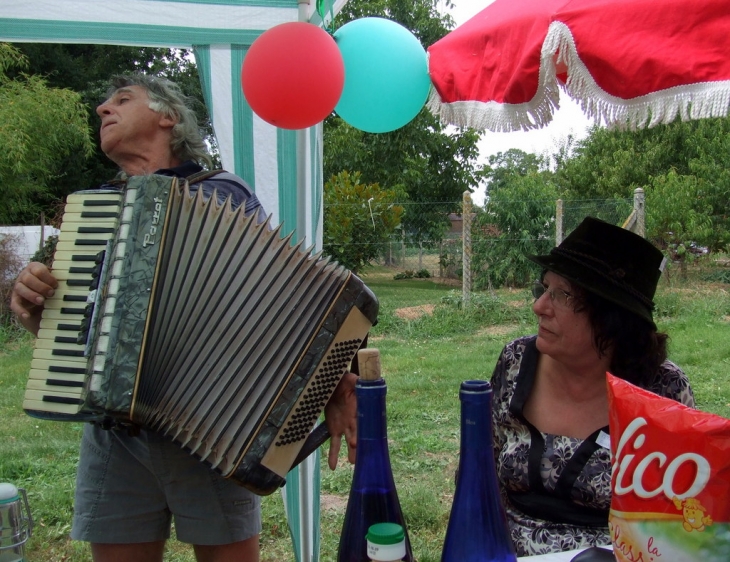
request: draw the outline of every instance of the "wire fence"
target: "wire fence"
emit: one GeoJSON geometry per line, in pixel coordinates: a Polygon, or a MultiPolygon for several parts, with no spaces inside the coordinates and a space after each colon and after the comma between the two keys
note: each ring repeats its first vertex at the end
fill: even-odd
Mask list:
{"type": "Polygon", "coordinates": [[[371,263],[391,268],[395,275],[410,277],[434,277],[461,280],[478,290],[497,285],[518,285],[522,282],[517,264],[521,261],[525,267],[531,267],[524,257],[526,253],[546,253],[572,231],[588,215],[632,229],[643,235],[643,191],[639,197],[607,200],[537,201],[500,201],[498,205],[489,203],[485,208],[472,206],[470,200],[415,203],[394,203],[404,208],[400,224],[381,246],[378,258],[371,263]],[[464,217],[468,217],[467,246],[467,272],[464,259],[465,245],[464,217]]]}

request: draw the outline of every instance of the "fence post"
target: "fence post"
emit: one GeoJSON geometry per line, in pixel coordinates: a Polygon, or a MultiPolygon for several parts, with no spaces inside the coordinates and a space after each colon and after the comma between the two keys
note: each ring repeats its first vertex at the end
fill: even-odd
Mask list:
{"type": "Polygon", "coordinates": [[[555,245],[558,246],[563,240],[563,200],[559,198],[556,202],[556,224],[555,245]]]}
{"type": "Polygon", "coordinates": [[[444,243],[442,239],[439,243],[439,278],[443,278],[444,276],[443,265],[444,247],[444,243]]]}
{"type": "Polygon", "coordinates": [[[462,262],[463,292],[463,308],[466,309],[469,304],[472,286],[471,279],[471,264],[472,250],[471,237],[472,215],[472,200],[469,191],[465,191],[463,195],[462,224],[462,239],[463,243],[462,262]]]}
{"type": "Polygon", "coordinates": [[[406,243],[405,228],[404,230],[402,223],[401,226],[401,235],[402,257],[402,267],[407,270],[406,261],[406,243]]]}
{"type": "Polygon", "coordinates": [[[642,237],[645,237],[645,194],[643,188],[636,188],[634,192],[634,209],[636,220],[635,228],[634,232],[642,237]]]}
{"type": "Polygon", "coordinates": [[[40,216],[40,234],[39,247],[38,249],[39,253],[42,252],[45,244],[45,213],[41,211],[40,216]]]}

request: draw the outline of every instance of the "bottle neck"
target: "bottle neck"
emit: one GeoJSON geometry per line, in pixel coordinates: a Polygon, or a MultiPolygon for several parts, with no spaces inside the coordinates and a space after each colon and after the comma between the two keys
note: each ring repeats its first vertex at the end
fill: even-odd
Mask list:
{"type": "Polygon", "coordinates": [[[487,467],[492,466],[494,462],[493,453],[491,392],[485,393],[468,393],[460,391],[461,411],[460,465],[467,463],[487,467]]]}
{"type": "Polygon", "coordinates": [[[387,440],[386,399],[387,388],[383,379],[379,379],[375,381],[358,381],[356,388],[358,419],[358,448],[368,440],[387,440]]]}

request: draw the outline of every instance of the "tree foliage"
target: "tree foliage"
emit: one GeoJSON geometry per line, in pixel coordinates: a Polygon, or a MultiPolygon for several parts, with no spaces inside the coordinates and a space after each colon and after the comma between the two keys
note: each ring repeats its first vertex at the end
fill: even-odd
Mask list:
{"type": "MultiPolygon", "coordinates": [[[[415,217],[406,215],[403,220],[406,231],[418,242],[437,239],[443,230],[443,224],[450,212],[458,212],[463,192],[474,189],[480,181],[480,167],[477,163],[479,134],[473,130],[456,131],[442,125],[425,107],[410,123],[399,129],[388,133],[372,134],[354,128],[335,115],[328,117],[324,129],[324,177],[331,177],[344,170],[360,173],[363,183],[376,183],[399,194],[404,200],[421,203],[438,203],[432,215],[415,217]]],[[[445,35],[454,25],[449,15],[441,15],[436,0],[350,0],[335,22],[340,26],[354,19],[371,16],[386,17],[406,27],[427,47],[445,35]]]]}
{"type": "Polygon", "coordinates": [[[34,222],[41,210],[54,203],[53,197],[54,185],[63,173],[66,159],[73,156],[82,160],[91,154],[93,147],[87,122],[87,112],[79,94],[68,89],[50,87],[41,77],[20,72],[27,64],[27,60],[17,49],[7,44],[0,44],[0,145],[4,148],[0,153],[0,196],[4,204],[0,207],[0,223],[7,224],[34,222]],[[13,78],[7,75],[12,70],[13,78]]]}
{"type": "Polygon", "coordinates": [[[647,235],[664,248],[699,243],[716,250],[725,249],[730,243],[730,220],[727,203],[730,192],[730,118],[715,118],[684,122],[679,121],[650,129],[635,131],[625,131],[594,128],[586,139],[577,142],[573,157],[565,160],[556,173],[557,180],[572,197],[592,198],[631,197],[636,188],[645,189],[647,201],[647,235]]]}
{"type": "Polygon", "coordinates": [[[369,184],[361,183],[359,173],[350,173],[343,171],[330,179],[324,186],[324,203],[327,210],[324,219],[324,237],[323,250],[347,268],[356,272],[362,269],[378,256],[382,248],[400,222],[404,207],[395,204],[397,196],[395,191],[380,188],[379,184],[369,184]]]}
{"type": "Polygon", "coordinates": [[[497,285],[517,283],[527,280],[520,253],[534,253],[534,248],[519,247],[536,238],[535,234],[555,213],[555,199],[563,198],[566,209],[580,206],[580,212],[563,220],[564,232],[568,234],[586,214],[616,223],[616,215],[627,217],[630,209],[629,201],[637,188],[643,189],[646,197],[646,236],[682,268],[699,246],[718,251],[730,250],[730,215],[727,202],[730,194],[730,117],[674,123],[637,131],[629,131],[594,127],[585,139],[568,143],[550,157],[555,167],[549,168],[545,158],[514,150],[492,156],[484,173],[488,183],[487,215],[479,218],[485,222],[489,238],[483,242],[485,249],[477,249],[477,261],[482,259],[482,283],[497,285]],[[499,244],[500,240],[511,240],[512,244],[499,244]],[[545,198],[545,208],[536,205],[545,198]],[[525,232],[524,238],[514,233],[525,232]]]}
{"type": "Polygon", "coordinates": [[[38,209],[50,212],[71,192],[94,187],[111,178],[117,173],[117,166],[103,154],[98,146],[98,132],[101,120],[94,110],[105,98],[109,80],[113,75],[136,72],[144,72],[167,77],[178,83],[186,94],[196,100],[195,106],[200,122],[206,125],[208,134],[212,132],[209,123],[195,66],[187,51],[169,49],[95,45],[25,43],[12,46],[25,62],[25,68],[13,67],[8,70],[7,77],[16,80],[25,80],[27,76],[33,76],[32,80],[42,80],[49,88],[75,92],[80,103],[83,107],[87,130],[91,131],[92,147],[91,153],[77,149],[65,150],[58,154],[59,164],[52,171],[54,181],[46,186],[46,196],[37,201],[30,214],[18,214],[14,209],[10,219],[14,223],[36,222],[38,209]]]}
{"type": "Polygon", "coordinates": [[[523,286],[536,278],[535,266],[525,256],[547,253],[554,244],[555,201],[560,196],[544,160],[538,156],[513,149],[504,153],[500,153],[490,158],[490,167],[486,174],[489,179],[485,212],[476,214],[474,227],[480,234],[473,237],[472,262],[474,287],[480,289],[508,286],[523,286]]]}

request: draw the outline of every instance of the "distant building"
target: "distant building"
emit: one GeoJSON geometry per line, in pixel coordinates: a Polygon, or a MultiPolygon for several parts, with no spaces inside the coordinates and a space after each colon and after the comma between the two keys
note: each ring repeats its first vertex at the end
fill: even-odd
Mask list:
{"type": "MultiPolygon", "coordinates": [[[[449,232],[451,235],[455,235],[461,236],[463,232],[463,218],[462,214],[453,213],[449,213],[448,217],[451,225],[449,232]]],[[[471,213],[472,222],[476,216],[476,213],[471,213]]]]}

